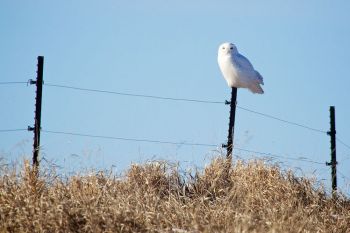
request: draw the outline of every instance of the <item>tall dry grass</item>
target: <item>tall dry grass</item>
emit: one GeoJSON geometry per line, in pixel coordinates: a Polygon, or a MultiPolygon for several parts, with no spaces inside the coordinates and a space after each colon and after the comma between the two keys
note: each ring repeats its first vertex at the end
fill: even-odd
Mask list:
{"type": "Polygon", "coordinates": [[[52,172],[45,172],[36,178],[27,162],[21,171],[3,167],[0,178],[0,232],[350,232],[350,201],[340,195],[336,200],[328,196],[323,191],[315,188],[309,179],[295,177],[292,172],[283,172],[276,166],[267,166],[261,160],[244,164],[239,161],[232,165],[222,158],[216,158],[203,171],[193,175],[180,175],[177,168],[166,163],[153,163],[142,165],[133,165],[123,177],[100,172],[63,178],[59,178],[52,172]]]}

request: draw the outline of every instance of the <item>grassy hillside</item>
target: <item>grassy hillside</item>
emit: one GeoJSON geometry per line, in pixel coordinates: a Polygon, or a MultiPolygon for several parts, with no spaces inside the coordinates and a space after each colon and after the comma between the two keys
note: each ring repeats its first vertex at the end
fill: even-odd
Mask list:
{"type": "Polygon", "coordinates": [[[350,232],[350,201],[343,197],[333,200],[325,195],[324,191],[315,189],[311,181],[307,179],[296,178],[291,172],[282,172],[278,167],[268,166],[261,162],[251,162],[244,164],[239,161],[232,165],[228,164],[224,158],[216,158],[202,172],[195,175],[180,175],[176,167],[160,163],[133,165],[122,178],[99,172],[64,179],[56,177],[52,171],[42,172],[37,180],[33,175],[27,162],[20,172],[2,166],[0,177],[0,232],[350,232]]]}

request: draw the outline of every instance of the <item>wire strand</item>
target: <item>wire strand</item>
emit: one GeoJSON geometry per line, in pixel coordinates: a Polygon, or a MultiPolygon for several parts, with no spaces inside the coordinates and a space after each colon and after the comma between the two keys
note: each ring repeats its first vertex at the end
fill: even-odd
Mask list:
{"type": "MultiPolygon", "coordinates": [[[[105,90],[86,88],[72,86],[55,84],[53,83],[45,83],[44,85],[52,87],[62,88],[75,90],[93,92],[100,93],[104,93],[118,95],[136,97],[148,98],[164,100],[178,101],[191,102],[201,103],[212,104],[224,104],[227,102],[219,101],[201,100],[197,99],[179,98],[167,97],[151,95],[138,94],[132,93],[120,92],[105,90]]],[[[282,122],[288,124],[292,125],[320,133],[327,133],[326,131],[310,127],[305,125],[290,121],[286,120],[267,114],[263,113],[243,107],[237,105],[237,108],[258,115],[262,116],[282,122]]]]}
{"type": "MultiPolygon", "coordinates": [[[[138,94],[122,92],[111,91],[107,90],[103,90],[87,88],[76,87],[72,86],[55,84],[51,83],[44,83],[44,85],[52,87],[62,88],[69,89],[92,92],[103,93],[118,95],[136,97],[150,98],[154,99],[167,100],[175,101],[194,102],[198,103],[217,104],[226,104],[222,101],[218,101],[202,100],[196,99],[180,98],[166,97],[151,95],[138,94]]],[[[264,113],[263,113],[243,107],[237,105],[237,108],[252,113],[272,119],[288,124],[296,126],[313,131],[321,133],[327,133],[327,131],[322,130],[310,127],[305,125],[290,121],[286,120],[264,113]]],[[[24,83],[28,84],[28,82],[18,81],[8,81],[6,82],[0,82],[0,85],[20,84],[24,84],[24,83]]],[[[349,149],[350,149],[350,146],[348,145],[338,138],[337,139],[338,141],[349,149]]]]}
{"type": "Polygon", "coordinates": [[[5,85],[20,84],[26,84],[29,82],[25,81],[7,81],[3,82],[0,82],[0,85],[5,85]]]}
{"type": "Polygon", "coordinates": [[[129,141],[142,142],[155,143],[166,144],[177,145],[194,146],[213,147],[217,147],[218,145],[213,144],[197,143],[177,142],[168,141],[154,140],[145,139],[127,138],[121,137],[107,136],[97,135],[78,133],[68,132],[60,131],[42,130],[42,132],[56,134],[70,135],[74,136],[78,136],[94,138],[110,139],[115,140],[129,141]]]}
{"type": "Polygon", "coordinates": [[[346,180],[350,181],[350,178],[348,177],[338,170],[337,172],[345,179],[348,179],[346,180]]]}
{"type": "Polygon", "coordinates": [[[138,94],[122,92],[120,92],[105,90],[94,89],[77,87],[71,86],[54,84],[50,83],[45,83],[44,85],[52,87],[64,88],[69,89],[84,91],[92,92],[103,93],[118,95],[135,97],[139,97],[156,99],[165,100],[177,101],[192,102],[200,103],[213,104],[225,104],[225,102],[221,101],[200,100],[196,99],[180,98],[166,97],[150,95],[138,94]]]}
{"type": "Polygon", "coordinates": [[[285,120],[271,115],[259,112],[252,110],[249,109],[244,107],[238,106],[236,107],[238,108],[248,112],[263,116],[269,118],[285,123],[296,126],[307,129],[313,131],[321,133],[327,133],[326,131],[322,130],[321,130],[314,128],[301,124],[290,121],[285,120]]]}
{"type": "Polygon", "coordinates": [[[301,158],[296,158],[284,156],[276,155],[277,154],[263,152],[252,150],[245,149],[237,147],[234,147],[234,149],[235,149],[246,152],[258,154],[263,155],[274,158],[278,158],[291,160],[307,162],[316,164],[320,164],[324,165],[326,163],[323,163],[311,160],[305,157],[301,158]]]}
{"type": "MultiPolygon", "coordinates": [[[[128,141],[139,142],[156,143],[165,144],[178,145],[193,146],[214,147],[218,147],[218,145],[217,144],[195,143],[179,142],[167,141],[157,140],[143,139],[129,138],[121,137],[107,136],[88,134],[78,133],[59,131],[46,130],[42,130],[42,132],[54,134],[68,135],[86,137],[95,138],[108,139],[117,140],[128,141]]],[[[276,158],[280,158],[284,159],[293,160],[312,163],[317,164],[325,164],[319,162],[313,161],[307,158],[296,158],[281,156],[275,154],[245,149],[237,147],[234,147],[234,149],[247,152],[263,155],[276,158]]]]}
{"type": "Polygon", "coordinates": [[[350,146],[345,143],[345,142],[340,139],[338,138],[340,137],[336,137],[336,140],[341,143],[341,144],[349,149],[350,149],[350,146]]]}
{"type": "Polygon", "coordinates": [[[28,131],[28,129],[0,129],[1,134],[3,132],[11,132],[24,131],[28,131]]]}

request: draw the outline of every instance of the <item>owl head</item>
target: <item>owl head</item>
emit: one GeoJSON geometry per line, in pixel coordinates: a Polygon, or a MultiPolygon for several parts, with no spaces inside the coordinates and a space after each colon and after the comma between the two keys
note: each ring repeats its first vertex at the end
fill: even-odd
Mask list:
{"type": "Polygon", "coordinates": [[[222,44],[219,47],[218,54],[227,55],[233,54],[238,52],[237,47],[232,43],[227,42],[222,44]]]}

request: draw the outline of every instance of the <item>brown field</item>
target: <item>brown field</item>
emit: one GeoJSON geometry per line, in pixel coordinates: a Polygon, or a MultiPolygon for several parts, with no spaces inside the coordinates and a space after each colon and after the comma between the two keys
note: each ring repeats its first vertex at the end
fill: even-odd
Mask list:
{"type": "Polygon", "coordinates": [[[278,166],[266,165],[261,161],[253,161],[245,164],[238,160],[231,166],[224,158],[215,158],[203,171],[193,175],[180,174],[177,167],[164,163],[152,163],[141,165],[134,165],[122,176],[117,176],[104,172],[95,172],[63,178],[56,176],[53,170],[42,168],[39,178],[34,176],[27,161],[21,171],[4,166],[0,170],[0,232],[183,232],[338,232],[350,232],[350,200],[340,195],[332,200],[320,187],[316,189],[312,180],[304,178],[298,178],[291,172],[283,172],[278,166]]]}

